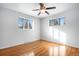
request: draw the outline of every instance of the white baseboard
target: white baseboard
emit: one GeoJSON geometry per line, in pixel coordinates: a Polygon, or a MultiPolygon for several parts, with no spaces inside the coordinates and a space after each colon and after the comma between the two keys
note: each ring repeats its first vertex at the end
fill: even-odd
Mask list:
{"type": "Polygon", "coordinates": [[[22,42],[14,43],[10,45],[0,46],[0,49],[4,49],[12,47],[23,44],[26,44],[36,41],[41,39],[35,39],[35,40],[27,42],[22,42]]]}
{"type": "Polygon", "coordinates": [[[79,48],[79,46],[78,45],[74,45],[72,44],[66,43],[55,41],[54,41],[43,39],[40,40],[45,40],[51,42],[60,43],[61,44],[65,44],[65,45],[77,48],[79,48]]]}

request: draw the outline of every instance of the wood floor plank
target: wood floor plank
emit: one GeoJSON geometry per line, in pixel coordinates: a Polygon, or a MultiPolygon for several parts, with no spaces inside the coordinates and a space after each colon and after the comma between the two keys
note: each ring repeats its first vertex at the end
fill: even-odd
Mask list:
{"type": "MultiPolygon", "coordinates": [[[[66,51],[65,56],[79,56],[79,48],[77,48],[69,46],[66,45],[53,42],[49,42],[44,40],[39,40],[31,43],[25,44],[27,43],[19,45],[12,47],[4,49],[0,49],[0,56],[26,56],[30,55],[39,56],[49,56],[50,51],[49,53],[50,49],[50,48],[54,48],[57,49],[54,47],[58,46],[56,47],[64,46],[65,48],[65,53],[66,51]]],[[[52,52],[52,55],[54,55],[54,52],[52,52]]],[[[62,53],[64,52],[59,52],[62,53]]]]}

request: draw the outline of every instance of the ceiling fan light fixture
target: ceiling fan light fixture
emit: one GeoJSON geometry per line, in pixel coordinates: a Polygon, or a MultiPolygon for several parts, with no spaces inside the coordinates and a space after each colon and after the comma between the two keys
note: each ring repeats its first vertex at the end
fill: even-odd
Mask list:
{"type": "Polygon", "coordinates": [[[39,13],[37,15],[39,16],[41,14],[45,14],[45,13],[49,15],[49,14],[48,10],[55,9],[57,8],[55,7],[46,7],[44,3],[39,3],[40,7],[39,9],[34,9],[33,11],[38,11],[39,10],[39,13]]]}
{"type": "Polygon", "coordinates": [[[46,10],[45,9],[41,9],[43,10],[40,10],[41,14],[44,14],[46,10]]]}

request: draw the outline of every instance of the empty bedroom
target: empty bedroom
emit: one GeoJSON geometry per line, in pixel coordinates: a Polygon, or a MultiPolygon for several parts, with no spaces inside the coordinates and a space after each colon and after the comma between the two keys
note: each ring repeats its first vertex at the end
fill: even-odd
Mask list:
{"type": "Polygon", "coordinates": [[[79,3],[0,3],[0,56],[79,56],[79,3]]]}

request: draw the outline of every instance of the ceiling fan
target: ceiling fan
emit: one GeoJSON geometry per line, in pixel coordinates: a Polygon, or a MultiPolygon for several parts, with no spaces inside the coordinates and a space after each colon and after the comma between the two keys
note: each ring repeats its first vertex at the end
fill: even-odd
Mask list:
{"type": "Polygon", "coordinates": [[[37,13],[38,17],[40,14],[44,14],[45,13],[49,15],[49,12],[46,10],[55,9],[57,8],[55,7],[46,7],[44,3],[39,3],[40,7],[39,9],[34,9],[31,11],[39,11],[38,15],[37,13]]]}

